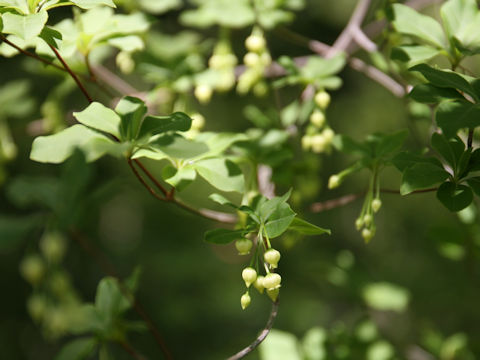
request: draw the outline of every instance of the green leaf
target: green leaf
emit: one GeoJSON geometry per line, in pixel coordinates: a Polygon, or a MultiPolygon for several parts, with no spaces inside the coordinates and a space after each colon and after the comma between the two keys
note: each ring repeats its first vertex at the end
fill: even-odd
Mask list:
{"type": "Polygon", "coordinates": [[[139,51],[144,49],[144,43],[141,37],[134,35],[130,35],[128,36],[124,36],[112,38],[107,40],[107,43],[117,48],[122,51],[129,52],[139,51]]]}
{"type": "Polygon", "coordinates": [[[20,13],[23,14],[27,14],[29,13],[29,9],[27,1],[23,0],[0,0],[0,7],[2,7],[5,9],[10,9],[15,10],[20,13]]]}
{"type": "Polygon", "coordinates": [[[213,157],[221,154],[231,146],[237,142],[245,141],[249,139],[247,135],[241,133],[237,134],[233,133],[200,133],[196,138],[197,141],[206,143],[209,149],[210,150],[197,158],[200,159],[209,157],[213,157]]]}
{"type": "Polygon", "coordinates": [[[461,128],[474,128],[480,125],[480,105],[473,104],[467,101],[444,101],[438,107],[435,116],[436,121],[439,127],[440,127],[447,138],[453,138],[461,128]]]}
{"type": "Polygon", "coordinates": [[[420,63],[425,62],[440,54],[440,50],[429,46],[419,45],[402,45],[392,49],[391,56],[392,60],[398,60],[404,62],[406,62],[408,66],[412,66],[420,63]]]}
{"type": "Polygon", "coordinates": [[[397,285],[385,282],[377,282],[366,286],[363,291],[363,297],[367,305],[377,310],[388,311],[394,311],[401,312],[405,310],[408,305],[410,294],[408,290],[397,285]]]}
{"type": "Polygon", "coordinates": [[[472,86],[465,78],[458,74],[454,72],[445,70],[441,70],[433,68],[426,64],[419,64],[408,69],[411,71],[417,71],[421,73],[432,85],[439,87],[446,88],[450,88],[457,89],[468,94],[477,101],[479,100],[474,88],[472,86]]]}
{"type": "Polygon", "coordinates": [[[44,163],[60,163],[64,161],[78,148],[84,152],[86,157],[87,161],[93,161],[97,159],[113,149],[108,147],[116,145],[105,136],[82,125],[78,124],[70,127],[54,135],[37,137],[33,142],[30,157],[31,160],[44,163]]]}
{"type": "Polygon", "coordinates": [[[124,96],[118,103],[115,108],[115,112],[120,116],[121,120],[120,130],[123,139],[133,140],[138,138],[138,135],[141,124],[143,118],[147,112],[147,108],[142,100],[138,98],[129,96],[124,96]]]}
{"type": "Polygon", "coordinates": [[[48,19],[48,15],[46,11],[42,11],[34,14],[23,15],[19,15],[11,13],[6,13],[2,15],[3,24],[3,28],[2,32],[8,34],[13,34],[26,41],[28,41],[38,36],[42,31],[48,19]]]}
{"type": "Polygon", "coordinates": [[[278,205],[273,213],[269,216],[267,221],[264,227],[268,237],[272,239],[279,236],[285,232],[289,227],[296,215],[296,214],[290,207],[287,203],[283,202],[278,205]]]}
{"type": "Polygon", "coordinates": [[[443,30],[439,23],[437,21],[430,17],[419,13],[413,9],[405,5],[399,4],[394,4],[393,6],[394,18],[393,25],[398,32],[419,38],[441,49],[445,48],[447,44],[443,30]]]}
{"type": "Polygon", "coordinates": [[[121,290],[117,279],[110,277],[105,277],[100,282],[97,288],[95,299],[95,307],[100,315],[104,316],[108,319],[112,319],[129,309],[131,306],[131,302],[125,296],[121,290]]]}
{"type": "Polygon", "coordinates": [[[328,229],[324,229],[317,226],[297,217],[295,217],[288,228],[288,230],[290,230],[306,235],[320,235],[325,233],[330,234],[332,232],[328,229]]]}
{"type": "Polygon", "coordinates": [[[142,9],[147,12],[153,14],[157,15],[162,14],[170,10],[176,9],[182,6],[182,0],[164,0],[160,1],[156,0],[140,0],[139,2],[142,9]]]}
{"type": "Polygon", "coordinates": [[[170,115],[166,116],[149,116],[145,117],[140,129],[139,138],[148,135],[153,135],[163,133],[169,131],[188,131],[190,128],[192,123],[192,119],[184,113],[180,112],[175,112],[170,115]]]}
{"type": "Polygon", "coordinates": [[[243,192],[244,186],[244,177],[238,165],[227,159],[207,159],[205,160],[200,160],[192,165],[202,177],[206,180],[213,186],[223,191],[230,191],[243,192]]]}
{"type": "Polygon", "coordinates": [[[317,56],[310,56],[308,59],[306,64],[300,69],[300,73],[301,77],[312,80],[318,79],[327,78],[340,72],[344,67],[346,63],[345,57],[342,53],[331,58],[324,58],[317,56]]]}
{"type": "Polygon", "coordinates": [[[457,36],[463,32],[475,19],[475,18],[478,13],[478,6],[476,0],[449,0],[442,5],[440,12],[445,29],[449,37],[457,36]]]}
{"type": "Polygon", "coordinates": [[[320,327],[313,327],[307,331],[302,340],[302,348],[304,353],[305,359],[312,360],[322,360],[326,359],[327,353],[327,345],[326,343],[328,334],[326,330],[320,327]]]}
{"type": "Polygon", "coordinates": [[[90,9],[94,7],[101,6],[108,6],[114,8],[116,8],[116,6],[113,1],[114,0],[68,0],[70,1],[79,7],[83,9],[90,9]]]}
{"type": "Polygon", "coordinates": [[[291,188],[290,190],[280,197],[274,197],[271,199],[265,201],[260,207],[258,211],[260,218],[263,222],[267,221],[274,211],[282,204],[286,203],[290,197],[292,190],[291,188]]]}
{"type": "Polygon", "coordinates": [[[236,240],[243,238],[248,232],[244,229],[236,230],[223,229],[219,228],[219,229],[210,230],[205,233],[204,240],[210,243],[224,245],[236,240]]]}
{"type": "Polygon", "coordinates": [[[74,112],[73,115],[79,122],[94,129],[96,129],[115,136],[116,138],[120,138],[120,117],[112,110],[97,102],[93,102],[86,108],[80,112],[74,112]]]}
{"type": "Polygon", "coordinates": [[[449,175],[449,173],[443,169],[443,167],[429,163],[423,162],[425,163],[417,163],[412,166],[407,168],[403,173],[402,179],[402,183],[400,189],[400,193],[404,195],[408,194],[414,191],[428,188],[447,179],[449,175]]]}
{"type": "Polygon", "coordinates": [[[475,177],[467,179],[467,182],[468,184],[476,195],[479,196],[480,196],[480,177],[476,176],[478,177],[475,177]]]}
{"type": "Polygon", "coordinates": [[[378,141],[375,147],[375,155],[377,158],[381,158],[394,152],[401,148],[408,134],[408,131],[400,131],[395,133],[386,135],[382,135],[378,134],[376,136],[378,141]]]}
{"type": "Polygon", "coordinates": [[[187,166],[179,169],[172,175],[165,179],[166,182],[175,187],[177,191],[181,191],[184,189],[194,181],[196,177],[196,172],[191,166],[187,166]]]}
{"type": "Polygon", "coordinates": [[[167,155],[172,158],[179,159],[190,159],[199,157],[204,154],[208,152],[208,146],[202,142],[186,139],[179,135],[165,135],[160,137],[149,145],[153,148],[167,155]]]}
{"type": "Polygon", "coordinates": [[[446,163],[450,164],[455,170],[457,162],[462,154],[464,149],[464,145],[461,141],[459,142],[455,140],[449,141],[447,139],[443,134],[433,133],[431,140],[431,144],[434,150],[435,150],[448,162],[446,163]]]}
{"type": "Polygon", "coordinates": [[[412,99],[420,103],[433,104],[439,103],[445,100],[451,99],[455,100],[464,99],[464,98],[457,90],[450,88],[445,88],[439,87],[429,84],[420,84],[415,86],[408,95],[412,99]]]}
{"type": "Polygon", "coordinates": [[[58,31],[50,27],[46,26],[42,29],[42,30],[39,36],[41,38],[49,45],[54,47],[58,49],[59,47],[60,41],[58,40],[62,40],[62,34],[58,31]]]}
{"type": "Polygon", "coordinates": [[[58,354],[56,355],[55,360],[81,360],[88,359],[91,355],[95,349],[97,345],[97,340],[93,337],[86,337],[73,340],[64,345],[58,354]]]}
{"type": "Polygon", "coordinates": [[[272,329],[268,337],[260,344],[259,349],[261,360],[300,360],[304,359],[299,349],[300,349],[297,338],[293,334],[273,329],[272,329]]]}
{"type": "Polygon", "coordinates": [[[370,148],[364,144],[355,141],[348,136],[344,135],[336,135],[333,140],[333,144],[337,150],[347,153],[355,154],[363,156],[370,156],[371,152],[370,148]]]}
{"type": "Polygon", "coordinates": [[[223,196],[219,194],[215,193],[209,196],[209,200],[210,199],[215,202],[222,205],[227,205],[235,209],[238,209],[238,206],[231,202],[223,196]]]}
{"type": "Polygon", "coordinates": [[[442,184],[439,188],[437,192],[437,197],[443,205],[451,211],[457,212],[465,208],[470,205],[473,200],[473,195],[472,190],[468,187],[464,185],[459,185],[452,182],[447,181],[442,184]]]}
{"type": "Polygon", "coordinates": [[[425,157],[425,156],[408,152],[401,152],[395,156],[392,160],[393,164],[396,166],[399,171],[404,172],[408,168],[413,166],[418,163],[425,163],[434,165],[434,166],[442,168],[442,163],[438,159],[431,157],[425,157]]]}

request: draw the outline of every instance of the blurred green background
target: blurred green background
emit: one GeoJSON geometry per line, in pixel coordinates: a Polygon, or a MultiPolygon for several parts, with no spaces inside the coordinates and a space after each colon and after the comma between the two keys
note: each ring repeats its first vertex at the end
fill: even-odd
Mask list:
{"type": "MultiPolygon", "coordinates": [[[[282,252],[280,271],[283,277],[279,315],[273,327],[278,330],[261,349],[250,354],[247,359],[293,359],[288,346],[313,346],[319,359],[475,359],[480,352],[480,287],[478,266],[480,231],[475,207],[457,217],[438,204],[433,193],[406,196],[382,194],[383,206],[377,217],[377,235],[367,246],[353,225],[361,207],[361,198],[341,208],[317,213],[310,211],[308,204],[364,191],[368,183],[367,173],[352,177],[334,191],[327,190],[325,185],[330,175],[340,171],[356,159],[335,152],[321,157],[315,185],[301,179],[297,190],[309,192],[309,187],[320,188],[317,194],[294,207],[309,221],[332,230],[332,236],[309,237],[298,241],[287,235],[275,241],[274,246],[282,252]],[[313,328],[312,345],[301,340],[313,328]],[[269,353],[280,348],[274,341],[279,341],[286,347],[279,355],[269,353]]],[[[139,265],[142,273],[137,295],[176,359],[220,359],[228,357],[251,342],[267,320],[271,305],[266,297],[253,294],[251,307],[242,312],[239,300],[245,288],[240,275],[248,260],[236,254],[234,246],[213,246],[203,242],[203,232],[219,225],[190,214],[172,205],[158,202],[141,187],[124,162],[109,158],[87,165],[78,165],[68,176],[68,165],[44,165],[29,161],[29,152],[41,113],[40,108],[62,76],[38,66],[31,58],[17,57],[0,59],[0,87],[14,80],[25,80],[28,89],[14,105],[19,116],[2,115],[9,126],[18,149],[16,159],[5,165],[5,180],[0,189],[0,353],[2,359],[52,359],[68,338],[48,339],[28,315],[26,303],[33,290],[19,274],[19,264],[25,254],[37,251],[42,232],[25,230],[20,242],[7,243],[7,232],[15,218],[35,215],[40,222],[50,222],[49,211],[35,200],[35,190],[23,206],[12,200],[12,193],[29,191],[28,179],[63,179],[64,185],[79,188],[75,203],[80,210],[78,214],[64,214],[66,218],[74,218],[81,233],[105,253],[124,279],[139,265]]],[[[405,128],[409,123],[418,128],[422,142],[428,138],[428,120],[411,116],[404,99],[398,99],[367,78],[347,68],[341,74],[345,86],[332,93],[332,103],[326,116],[335,132],[347,134],[358,140],[373,132],[391,132],[405,128]]],[[[356,1],[312,1],[297,16],[289,28],[308,37],[331,43],[348,20],[356,1]]],[[[215,96],[209,105],[199,105],[192,97],[191,102],[207,119],[206,130],[243,131],[252,126],[242,115],[245,106],[253,103],[266,108],[275,101],[273,95],[261,100],[249,96],[241,97],[232,92],[215,96]]],[[[106,275],[90,255],[70,236],[66,258],[62,264],[80,298],[92,303],[98,281],[106,275]]],[[[308,51],[272,32],[266,35],[274,59],[280,55],[308,55],[308,51]]],[[[147,331],[131,334],[132,345],[150,359],[160,359],[161,355],[153,338],[147,331]]],[[[205,199],[210,190],[208,184],[199,182],[180,195],[193,206],[214,208],[215,204],[205,199]]],[[[177,21],[179,13],[174,11],[158,17],[153,29],[173,34],[183,28],[177,21]]],[[[79,92],[74,91],[63,100],[66,121],[72,123],[71,111],[84,108],[85,103],[79,92]]],[[[384,188],[399,188],[400,173],[390,168],[382,177],[384,188]]],[[[232,32],[234,49],[240,56],[248,30],[232,32]]],[[[115,360],[130,358],[119,346],[111,345],[115,360]]],[[[299,88],[279,94],[281,103],[298,95],[299,88]]],[[[133,75],[128,79],[141,89],[148,89],[149,85],[133,75]]],[[[70,14],[66,9],[56,13],[59,19],[70,14]]],[[[128,318],[138,320],[137,314],[130,310],[128,318]]],[[[203,31],[206,37],[216,36],[214,31],[203,31]]],[[[106,66],[113,68],[112,59],[107,59],[106,66]]],[[[289,186],[276,189],[282,195],[289,186]]],[[[410,140],[409,146],[419,146],[410,140]]]]}

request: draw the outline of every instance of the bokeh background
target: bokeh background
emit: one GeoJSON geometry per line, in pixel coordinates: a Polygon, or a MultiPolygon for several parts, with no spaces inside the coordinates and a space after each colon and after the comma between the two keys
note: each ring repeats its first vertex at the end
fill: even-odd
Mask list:
{"type": "MultiPolygon", "coordinates": [[[[0,97],[0,121],[8,124],[18,151],[15,159],[3,165],[4,177],[0,190],[0,354],[2,359],[52,359],[64,343],[73,337],[49,338],[28,314],[26,303],[33,289],[20,275],[19,264],[26,254],[37,251],[42,231],[30,229],[24,218],[46,223],[52,220],[49,211],[39,200],[61,187],[66,193],[64,221],[72,221],[84,237],[107,256],[123,279],[139,266],[142,272],[137,295],[177,359],[220,359],[228,357],[252,341],[266,322],[272,305],[266,297],[253,294],[251,307],[242,312],[239,300],[245,289],[240,275],[248,260],[236,254],[234,246],[212,246],[203,241],[204,232],[219,225],[197,217],[169,204],[158,202],[138,183],[124,162],[108,157],[91,164],[43,165],[28,160],[33,137],[38,134],[38,122],[48,111],[40,106],[53,97],[62,97],[58,117],[72,124],[72,111],[82,109],[86,104],[79,91],[63,93],[56,86],[63,81],[66,88],[73,85],[57,72],[47,69],[28,58],[17,56],[0,59],[0,87],[21,79],[19,96],[8,100],[12,87],[0,97]],[[37,194],[41,178],[47,184],[43,188],[46,194],[37,194]]],[[[295,210],[314,224],[331,229],[333,234],[296,239],[286,235],[273,243],[283,254],[279,269],[283,277],[280,308],[272,336],[259,351],[253,352],[247,359],[295,359],[291,347],[315,347],[318,359],[475,359],[480,353],[479,262],[480,228],[474,206],[458,216],[441,207],[432,192],[401,197],[397,194],[382,194],[383,206],[376,218],[378,234],[366,245],[354,225],[362,204],[361,197],[345,206],[317,213],[310,211],[311,203],[363,192],[368,185],[368,173],[359,173],[333,191],[325,189],[328,177],[354,162],[355,158],[334,151],[328,155],[316,155],[316,178],[297,179],[295,190],[304,194],[303,200],[293,204],[295,210]]],[[[428,140],[429,119],[413,114],[405,99],[398,99],[363,75],[347,68],[341,74],[345,86],[331,94],[332,102],[327,114],[329,123],[335,131],[360,140],[372,132],[391,132],[410,127],[416,127],[420,144],[409,138],[406,146],[418,148],[428,140]]],[[[209,105],[199,105],[192,96],[189,104],[207,118],[206,130],[225,131],[245,131],[253,125],[242,115],[246,105],[269,107],[276,101],[285,102],[299,95],[300,88],[293,88],[261,99],[231,93],[215,95],[209,105]]],[[[346,24],[356,2],[348,0],[328,1],[310,0],[288,28],[309,38],[331,43],[346,24]]],[[[92,303],[98,282],[106,274],[99,265],[72,236],[68,236],[68,250],[62,266],[79,298],[92,303]]],[[[308,50],[272,31],[266,36],[273,57],[309,55],[308,50]]],[[[186,29],[178,22],[179,10],[156,16],[151,33],[175,34],[186,29]]],[[[201,181],[181,193],[181,198],[197,207],[217,208],[205,197],[212,189],[201,181]]],[[[147,331],[131,334],[131,342],[149,359],[160,359],[161,355],[153,338],[147,331]]],[[[382,187],[398,189],[401,173],[390,167],[382,175],[382,187]]],[[[232,31],[234,50],[239,57],[244,54],[243,42],[249,30],[232,31]]],[[[127,80],[143,91],[153,88],[152,83],[137,75],[128,75],[127,80]]],[[[115,360],[130,358],[121,348],[111,345],[115,360]]],[[[58,9],[52,23],[71,15],[70,10],[58,9]]],[[[105,66],[116,72],[113,55],[103,56],[105,66]]],[[[204,39],[216,37],[216,30],[200,31],[204,39]]],[[[281,194],[294,184],[277,186],[277,193],[281,194]]],[[[147,56],[162,61],[158,56],[147,48],[147,56]]],[[[127,317],[138,320],[137,315],[131,310],[127,317]]],[[[378,14],[372,11],[368,19],[373,20],[378,14]]],[[[155,164],[146,162],[159,174],[155,164]]]]}

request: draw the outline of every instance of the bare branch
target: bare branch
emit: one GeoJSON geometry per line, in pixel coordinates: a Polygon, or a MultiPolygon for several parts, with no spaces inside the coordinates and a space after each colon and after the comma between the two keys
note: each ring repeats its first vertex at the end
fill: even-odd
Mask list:
{"type": "Polygon", "coordinates": [[[390,91],[394,95],[398,97],[403,97],[406,92],[404,87],[392,78],[386,74],[375,67],[367,64],[361,60],[357,58],[351,57],[348,62],[351,67],[356,70],[364,74],[384,87],[390,91]]]}
{"type": "Polygon", "coordinates": [[[227,360],[236,360],[240,359],[244,357],[254,350],[266,338],[270,331],[273,325],[275,319],[278,313],[279,302],[279,298],[272,304],[272,309],[269,318],[265,327],[260,333],[254,341],[249,345],[234,355],[228,358],[227,360]]]}

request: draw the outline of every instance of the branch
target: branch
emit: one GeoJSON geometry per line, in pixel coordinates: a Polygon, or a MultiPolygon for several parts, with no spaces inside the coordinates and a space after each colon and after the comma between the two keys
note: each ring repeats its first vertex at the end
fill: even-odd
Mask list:
{"type": "Polygon", "coordinates": [[[266,338],[270,331],[273,325],[275,319],[278,313],[279,302],[279,298],[272,304],[272,309],[268,320],[264,328],[253,342],[249,345],[234,355],[228,358],[227,360],[236,360],[240,359],[244,357],[254,350],[266,338]]]}
{"type": "Polygon", "coordinates": [[[331,57],[340,52],[345,51],[351,42],[354,36],[354,32],[359,29],[367,13],[370,6],[371,0],[360,0],[357,5],[347,25],[336,40],[326,55],[327,57],[331,57]]]}
{"type": "Polygon", "coordinates": [[[136,360],[146,360],[146,358],[140,354],[136,352],[136,351],[128,342],[124,341],[118,341],[119,345],[136,360]]]}
{"type": "MultiPolygon", "coordinates": [[[[325,211],[344,206],[354,201],[365,194],[367,192],[363,191],[358,193],[345,195],[341,197],[311,204],[310,208],[312,212],[316,212],[314,213],[325,211]]],[[[426,188],[428,189],[416,190],[406,195],[419,194],[426,193],[436,191],[439,189],[437,188],[426,188]]],[[[400,190],[390,189],[380,189],[380,193],[393,194],[400,194],[400,190]]]]}
{"type": "Polygon", "coordinates": [[[73,79],[88,101],[90,103],[94,102],[93,101],[89,94],[83,85],[80,81],[78,77],[70,68],[61,56],[57,50],[52,45],[48,45],[55,54],[57,58],[62,64],[65,69],[70,75],[73,79]]]}

